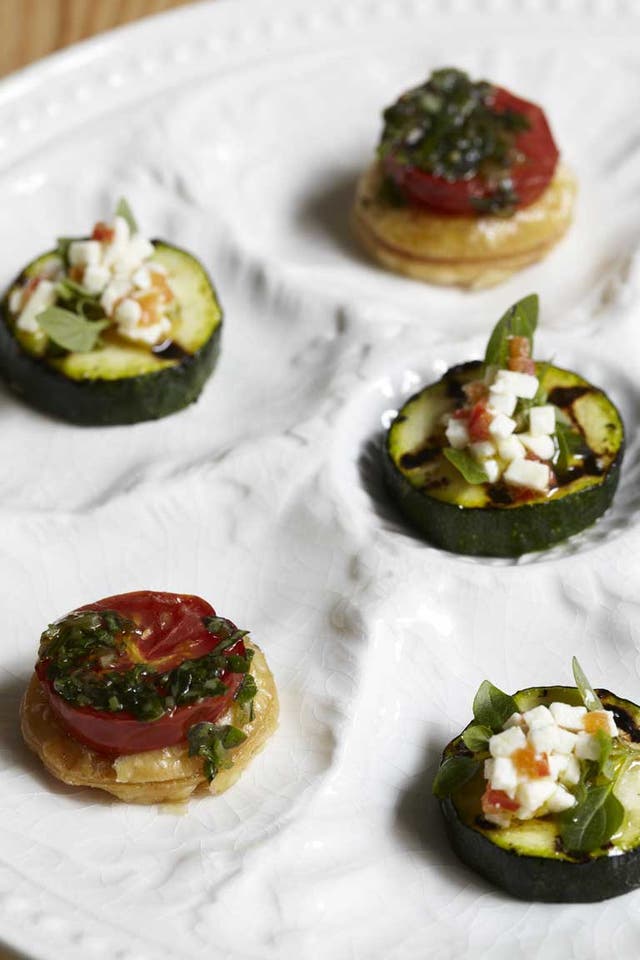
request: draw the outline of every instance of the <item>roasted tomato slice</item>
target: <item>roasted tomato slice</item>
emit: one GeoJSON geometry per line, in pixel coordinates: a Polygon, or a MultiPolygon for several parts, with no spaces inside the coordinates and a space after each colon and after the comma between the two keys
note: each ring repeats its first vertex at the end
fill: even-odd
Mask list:
{"type": "Polygon", "coordinates": [[[535,104],[518,97],[501,87],[494,87],[489,104],[496,115],[510,111],[523,115],[529,127],[515,134],[513,143],[514,162],[494,176],[481,173],[456,179],[433,175],[408,162],[393,151],[386,154],[382,161],[385,172],[394,182],[410,203],[426,206],[436,211],[451,214],[465,215],[491,212],[491,203],[500,182],[509,181],[513,197],[510,209],[514,210],[532,204],[546,189],[552,178],[558,161],[559,153],[543,110],[535,104]]]}
{"type": "Polygon", "coordinates": [[[129,754],[174,745],[186,740],[189,727],[201,721],[216,722],[229,707],[242,682],[248,662],[242,633],[230,621],[217,617],[210,604],[196,596],[144,591],[109,597],[82,607],[56,622],[43,634],[36,672],[46,692],[53,713],[74,738],[97,752],[113,755],[129,754]]]}

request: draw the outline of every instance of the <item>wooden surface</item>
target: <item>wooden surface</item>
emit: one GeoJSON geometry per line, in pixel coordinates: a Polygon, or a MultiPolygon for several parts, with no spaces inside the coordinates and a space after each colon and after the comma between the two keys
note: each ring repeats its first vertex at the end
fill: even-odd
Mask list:
{"type": "MultiPolygon", "coordinates": [[[[0,0],[0,77],[5,75],[57,50],[106,30],[128,23],[134,20],[192,2],[194,0],[0,0]]],[[[0,939],[0,960],[22,960],[22,956],[6,948],[0,939]]]]}
{"type": "Polygon", "coordinates": [[[54,51],[103,31],[155,13],[186,4],[193,0],[0,0],[0,77],[5,75],[54,51]]]}

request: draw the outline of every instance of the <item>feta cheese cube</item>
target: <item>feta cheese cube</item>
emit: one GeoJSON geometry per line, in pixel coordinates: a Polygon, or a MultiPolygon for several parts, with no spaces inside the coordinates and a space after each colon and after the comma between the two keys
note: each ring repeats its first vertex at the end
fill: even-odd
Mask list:
{"type": "Polygon", "coordinates": [[[22,287],[14,287],[9,296],[9,308],[11,313],[16,314],[20,311],[22,305],[23,295],[24,292],[22,287]]]}
{"type": "Polygon", "coordinates": [[[580,781],[580,765],[578,760],[574,754],[572,754],[567,757],[567,761],[565,769],[558,775],[561,782],[569,786],[574,786],[580,781]]]}
{"type": "Polygon", "coordinates": [[[482,441],[469,444],[469,451],[476,460],[484,460],[492,458],[495,456],[496,449],[494,445],[491,441],[482,441]]]}
{"type": "Polygon", "coordinates": [[[97,265],[101,262],[102,256],[102,246],[99,241],[91,240],[74,240],[69,244],[68,253],[69,263],[73,266],[82,266],[97,265]]]}
{"type": "Polygon", "coordinates": [[[171,321],[166,317],[162,317],[157,323],[146,325],[133,326],[129,329],[119,328],[119,332],[134,342],[144,343],[151,346],[161,343],[169,337],[171,333],[171,321]]]}
{"type": "Polygon", "coordinates": [[[129,225],[125,218],[116,215],[113,222],[112,227],[114,233],[113,240],[113,244],[125,246],[124,245],[128,244],[130,237],[130,232],[129,225]]]}
{"type": "Polygon", "coordinates": [[[513,413],[517,404],[517,397],[513,394],[501,392],[490,389],[488,400],[488,406],[497,413],[502,413],[510,417],[513,413]]]}
{"type": "Polygon", "coordinates": [[[132,257],[136,259],[141,263],[152,257],[155,249],[153,245],[148,239],[137,233],[132,236],[129,243],[129,250],[132,257]]]}
{"type": "Polygon", "coordinates": [[[518,774],[515,766],[511,759],[501,756],[495,759],[490,782],[493,788],[497,790],[502,790],[513,798],[518,784],[518,774]]]}
{"type": "Polygon", "coordinates": [[[532,407],[529,412],[529,431],[533,436],[554,434],[556,426],[555,406],[548,404],[546,405],[532,407]]]}
{"type": "Polygon", "coordinates": [[[133,275],[132,280],[135,287],[141,290],[146,290],[150,288],[151,284],[151,277],[149,269],[146,267],[140,267],[133,275]]]}
{"type": "Polygon", "coordinates": [[[533,747],[536,754],[550,753],[555,749],[557,733],[559,729],[554,723],[531,730],[528,738],[530,743],[533,747]]]}
{"type": "Polygon", "coordinates": [[[130,290],[130,284],[128,279],[123,277],[114,277],[108,284],[103,293],[100,302],[107,316],[113,316],[113,314],[117,301],[123,298],[130,290]]]}
{"type": "Polygon", "coordinates": [[[587,712],[585,706],[573,706],[560,702],[554,702],[550,704],[549,709],[556,723],[561,727],[567,730],[576,732],[583,729],[583,719],[587,712]]]}
{"type": "Polygon", "coordinates": [[[570,756],[561,754],[554,753],[548,757],[548,761],[550,772],[550,776],[555,780],[557,780],[561,774],[565,772],[567,768],[570,756]]]}
{"type": "Polygon", "coordinates": [[[494,757],[509,757],[515,750],[524,748],[526,745],[526,738],[523,731],[520,727],[511,727],[501,732],[493,735],[489,740],[489,752],[494,757]]]}
{"type": "Polygon", "coordinates": [[[576,799],[566,788],[561,785],[557,785],[555,791],[546,802],[547,810],[552,813],[558,813],[571,808],[575,805],[576,799]]]}
{"type": "Polygon", "coordinates": [[[600,754],[600,749],[598,741],[594,735],[584,732],[579,732],[576,736],[575,755],[578,759],[589,760],[597,760],[600,754]]]}
{"type": "Polygon", "coordinates": [[[469,443],[470,438],[466,420],[451,418],[446,429],[445,433],[448,443],[455,449],[464,449],[469,443]]]}
{"type": "Polygon", "coordinates": [[[534,436],[530,434],[520,433],[518,438],[522,444],[536,456],[543,460],[549,460],[553,457],[555,450],[554,442],[551,436],[545,435],[534,436]]]}
{"type": "Polygon", "coordinates": [[[498,441],[498,454],[503,460],[510,461],[517,459],[524,459],[526,452],[524,447],[516,435],[509,436],[498,441]]]}
{"type": "Polygon", "coordinates": [[[532,375],[514,371],[499,370],[491,390],[498,392],[514,394],[517,398],[532,399],[536,395],[539,384],[537,377],[532,375]]]}
{"type": "Polygon", "coordinates": [[[85,268],[83,278],[82,284],[89,292],[94,294],[101,293],[109,282],[110,276],[109,269],[101,265],[90,265],[85,268]]]}
{"type": "Polygon", "coordinates": [[[534,812],[540,809],[556,791],[557,785],[553,779],[549,778],[538,778],[538,779],[527,781],[519,784],[516,790],[516,798],[525,810],[530,810],[534,812]]]}
{"type": "Polygon", "coordinates": [[[531,489],[538,492],[546,492],[549,488],[550,473],[547,465],[539,462],[521,459],[511,461],[503,475],[505,482],[515,486],[531,489]]]}
{"type": "Polygon", "coordinates": [[[17,329],[26,332],[33,333],[37,333],[40,329],[37,319],[38,314],[54,304],[57,296],[55,286],[55,284],[48,280],[41,280],[33,292],[28,299],[22,311],[17,318],[16,323],[17,329]]]}
{"type": "Polygon", "coordinates": [[[518,712],[514,712],[507,720],[503,725],[503,729],[507,729],[511,727],[517,726],[521,726],[523,722],[523,718],[522,714],[518,712]]]}
{"type": "Polygon", "coordinates": [[[499,413],[492,419],[488,429],[491,436],[500,439],[507,437],[513,433],[516,427],[516,422],[505,414],[499,413]]]}
{"type": "Polygon", "coordinates": [[[496,459],[486,459],[482,464],[488,479],[488,483],[494,483],[498,480],[501,471],[496,459]]]}
{"type": "Polygon", "coordinates": [[[573,733],[558,726],[556,729],[555,745],[554,750],[557,754],[563,754],[567,755],[572,753],[575,748],[576,740],[576,734],[573,733]]]}
{"type": "Polygon", "coordinates": [[[555,721],[548,707],[541,704],[533,708],[524,712],[523,717],[528,726],[530,731],[538,730],[545,727],[551,726],[555,726],[555,721]]]}
{"type": "Polygon", "coordinates": [[[125,298],[118,303],[115,312],[115,319],[118,325],[129,331],[139,323],[142,315],[142,309],[140,305],[136,300],[129,298],[125,298]]]}

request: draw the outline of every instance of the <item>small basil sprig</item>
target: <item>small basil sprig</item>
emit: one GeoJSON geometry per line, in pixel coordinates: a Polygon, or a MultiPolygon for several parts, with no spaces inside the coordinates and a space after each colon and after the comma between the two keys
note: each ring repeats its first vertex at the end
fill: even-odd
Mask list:
{"type": "Polygon", "coordinates": [[[203,758],[203,771],[210,783],[221,769],[232,767],[232,762],[228,755],[228,751],[239,745],[246,740],[247,736],[242,730],[231,725],[218,725],[208,722],[202,722],[194,725],[188,730],[187,737],[189,748],[189,756],[199,756],[203,758]]]}
{"type": "Polygon", "coordinates": [[[36,318],[40,327],[54,343],[68,351],[81,353],[91,351],[98,342],[101,331],[106,327],[110,325],[110,321],[105,320],[89,321],[81,315],[59,307],[52,306],[39,313],[36,318]]]}
{"type": "Polygon", "coordinates": [[[488,476],[483,468],[470,454],[463,450],[456,449],[451,447],[445,447],[442,452],[446,458],[460,473],[467,483],[478,484],[488,482],[488,476]]]}
{"type": "Polygon", "coordinates": [[[138,227],[137,222],[130,206],[126,198],[121,197],[118,203],[114,214],[123,218],[128,224],[131,234],[134,234],[138,232],[138,227]]]}
{"type": "Polygon", "coordinates": [[[624,808],[613,792],[615,780],[602,785],[580,784],[576,794],[577,803],[560,817],[560,838],[565,849],[572,853],[580,854],[589,853],[600,848],[614,835],[621,825],[624,818],[624,808]]]}
{"type": "Polygon", "coordinates": [[[555,465],[560,473],[565,472],[569,467],[575,453],[579,452],[582,447],[584,442],[582,437],[571,425],[566,423],[561,420],[556,420],[556,426],[555,433],[558,450],[555,461],[555,465]]]}
{"type": "Polygon", "coordinates": [[[434,795],[440,799],[448,797],[472,778],[480,767],[480,761],[470,756],[461,755],[447,758],[438,770],[433,782],[432,789],[434,795]]]}
{"type": "Polygon", "coordinates": [[[502,730],[504,724],[512,714],[518,712],[518,707],[514,698],[493,685],[486,679],[480,686],[474,699],[473,706],[474,717],[478,724],[484,725],[494,732],[502,730]]]}
{"type": "Polygon", "coordinates": [[[575,655],[572,659],[572,669],[575,681],[584,705],[588,711],[599,710],[604,710],[604,706],[592,687],[575,655]]]}
{"type": "Polygon", "coordinates": [[[538,294],[531,294],[512,305],[498,322],[494,328],[487,345],[485,356],[485,364],[503,368],[507,366],[508,354],[508,341],[511,336],[522,336],[527,338],[533,347],[533,338],[537,324],[539,308],[538,294]]]}

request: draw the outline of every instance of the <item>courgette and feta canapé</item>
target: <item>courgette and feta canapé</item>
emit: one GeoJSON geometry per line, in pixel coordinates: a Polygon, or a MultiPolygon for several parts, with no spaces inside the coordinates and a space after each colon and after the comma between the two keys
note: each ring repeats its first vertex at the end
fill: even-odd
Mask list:
{"type": "Polygon", "coordinates": [[[484,680],[473,702],[474,721],[446,747],[433,789],[441,804],[452,848],[466,864],[514,896],[524,899],[563,902],[600,901],[629,891],[640,885],[640,707],[605,690],[594,691],[574,658],[575,686],[524,689],[511,697],[484,680]]]}
{"type": "Polygon", "coordinates": [[[376,159],[359,181],[353,214],[354,228],[364,247],[382,266],[426,282],[478,288],[494,285],[518,270],[540,259],[561,239],[571,221],[576,186],[572,175],[558,164],[559,153],[542,108],[486,81],[474,82],[461,70],[448,68],[435,71],[424,84],[408,91],[384,111],[384,127],[376,159]]]}
{"type": "Polygon", "coordinates": [[[488,344],[484,360],[465,363],[448,370],[441,379],[410,398],[401,408],[387,434],[384,461],[389,488],[398,505],[411,524],[436,546],[458,553],[509,557],[547,548],[590,525],[608,509],[617,486],[624,447],[624,431],[620,415],[605,393],[573,372],[531,359],[538,309],[537,296],[531,295],[513,305],[496,325],[488,344]]]}
{"type": "Polygon", "coordinates": [[[22,704],[21,719],[24,740],[54,776],[70,785],[96,787],[130,803],[183,802],[201,786],[217,795],[230,787],[277,727],[278,700],[273,677],[259,648],[228,619],[217,616],[210,604],[196,596],[160,592],[141,591],[110,597],[74,610],[48,627],[42,634],[37,664],[22,704]]]}
{"type": "Polygon", "coordinates": [[[71,422],[87,425],[124,424],[163,417],[196,401],[218,357],[222,317],[216,294],[204,268],[191,254],[161,241],[150,241],[140,233],[128,205],[122,200],[111,223],[96,223],[90,238],[59,239],[57,249],[43,254],[28,265],[10,287],[3,300],[0,321],[0,371],[14,391],[40,410],[71,422]]]}

